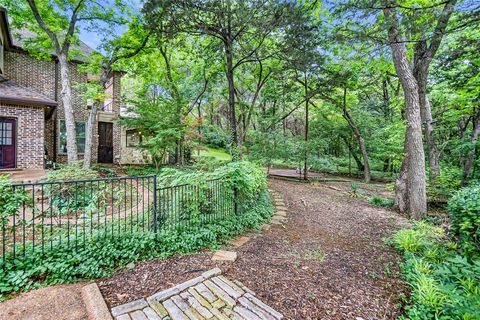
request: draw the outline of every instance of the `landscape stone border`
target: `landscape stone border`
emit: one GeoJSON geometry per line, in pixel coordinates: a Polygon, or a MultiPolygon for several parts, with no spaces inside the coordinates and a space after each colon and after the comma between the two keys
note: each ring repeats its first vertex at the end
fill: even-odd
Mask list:
{"type": "Polygon", "coordinates": [[[111,314],[118,320],[193,320],[197,319],[226,320],[277,320],[282,319],[283,315],[261,301],[253,292],[237,281],[232,281],[221,275],[219,267],[205,272],[199,276],[173,287],[155,294],[145,299],[140,299],[111,309],[111,314]]]}
{"type": "Polygon", "coordinates": [[[96,282],[91,284],[87,285],[82,288],[82,298],[84,302],[87,312],[88,318],[91,320],[113,320],[113,319],[100,291],[96,282]]]}

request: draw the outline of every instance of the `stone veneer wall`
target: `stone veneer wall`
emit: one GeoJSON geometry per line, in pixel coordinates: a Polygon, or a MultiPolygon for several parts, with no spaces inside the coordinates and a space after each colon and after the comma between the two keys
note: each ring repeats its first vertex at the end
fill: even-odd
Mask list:
{"type": "Polygon", "coordinates": [[[16,156],[17,168],[25,169],[26,168],[44,168],[44,112],[43,107],[34,107],[4,104],[0,104],[0,117],[14,118],[17,120],[16,137],[17,154],[16,156]]]}
{"type": "MultiPolygon", "coordinates": [[[[56,69],[54,60],[40,60],[29,55],[25,52],[17,51],[9,51],[5,53],[5,74],[7,78],[21,85],[32,88],[50,98],[58,101],[58,106],[55,112],[57,121],[56,125],[57,131],[59,127],[59,120],[64,119],[64,112],[60,95],[61,93],[61,86],[59,75],[57,75],[57,83],[55,83],[56,75],[55,77],[56,69]]],[[[118,162],[120,158],[120,136],[121,134],[120,127],[117,123],[118,117],[120,113],[120,81],[121,77],[120,73],[114,73],[111,94],[113,101],[113,136],[114,162],[118,162]]],[[[87,121],[89,111],[84,100],[82,91],[73,85],[72,91],[74,106],[74,116],[76,121],[87,121]]],[[[55,115],[45,121],[45,143],[49,159],[53,159],[54,149],[54,141],[55,115]]],[[[70,68],[70,72],[72,76],[72,83],[87,83],[87,75],[78,71],[76,63],[71,63],[70,68]]],[[[98,151],[98,124],[94,124],[94,141],[92,158],[93,162],[97,162],[98,151]]],[[[57,154],[57,162],[66,162],[66,154],[57,154]]],[[[79,158],[82,158],[82,154],[79,154],[79,158]]],[[[58,150],[58,140],[56,143],[58,150]]]]}
{"type": "Polygon", "coordinates": [[[127,127],[123,126],[121,128],[121,143],[120,141],[121,149],[121,155],[120,164],[124,165],[131,164],[144,164],[151,163],[151,157],[148,152],[148,151],[140,149],[136,147],[127,147],[126,142],[126,133],[128,129],[127,127]]]}

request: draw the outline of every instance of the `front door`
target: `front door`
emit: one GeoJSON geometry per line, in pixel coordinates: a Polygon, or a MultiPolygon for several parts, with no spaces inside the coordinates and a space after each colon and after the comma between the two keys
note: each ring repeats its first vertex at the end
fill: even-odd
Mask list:
{"type": "Polygon", "coordinates": [[[98,133],[99,137],[98,144],[98,163],[113,163],[113,123],[103,122],[98,122],[98,133]]]}
{"type": "Polygon", "coordinates": [[[8,169],[15,168],[16,164],[16,119],[0,118],[0,169],[8,169]]]}

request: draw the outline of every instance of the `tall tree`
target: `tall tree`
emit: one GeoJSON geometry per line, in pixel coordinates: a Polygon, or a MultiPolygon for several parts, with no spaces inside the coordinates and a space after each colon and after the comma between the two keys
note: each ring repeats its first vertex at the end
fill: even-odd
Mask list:
{"type": "Polygon", "coordinates": [[[84,27],[93,26],[100,21],[111,23],[115,23],[122,19],[120,12],[122,8],[121,2],[117,2],[115,6],[104,5],[92,0],[26,0],[18,1],[6,0],[4,1],[14,18],[14,25],[19,28],[31,30],[35,36],[29,42],[32,49],[41,51],[50,50],[54,53],[58,60],[60,70],[61,90],[60,94],[64,111],[67,140],[67,159],[69,163],[77,161],[78,157],[72,91],[72,77],[69,66],[72,56],[81,54],[76,47],[78,43],[79,23],[84,27]]]}
{"type": "Polygon", "coordinates": [[[234,144],[238,150],[239,138],[237,127],[235,72],[243,64],[255,61],[254,57],[264,45],[268,36],[285,24],[290,11],[296,7],[295,3],[259,0],[221,1],[209,0],[205,1],[191,0],[184,1],[178,0],[150,0],[145,4],[144,11],[150,28],[172,35],[183,33],[193,35],[211,37],[219,42],[222,52],[226,78],[227,82],[229,122],[233,146],[234,144]]]}
{"type": "Polygon", "coordinates": [[[388,34],[389,42],[392,52],[393,60],[397,74],[403,87],[405,100],[405,113],[407,122],[407,126],[404,151],[405,151],[405,157],[402,167],[407,169],[402,170],[400,178],[397,181],[397,192],[405,190],[409,198],[397,198],[401,209],[408,208],[409,212],[416,218],[423,216],[427,211],[425,160],[423,145],[418,85],[410,66],[405,46],[405,42],[400,33],[400,26],[394,1],[389,0],[383,0],[383,10],[388,27],[388,34]]]}

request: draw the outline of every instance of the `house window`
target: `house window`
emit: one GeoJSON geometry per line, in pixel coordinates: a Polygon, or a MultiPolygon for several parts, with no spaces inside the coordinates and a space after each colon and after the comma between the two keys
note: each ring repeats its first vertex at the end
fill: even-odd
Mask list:
{"type": "Polygon", "coordinates": [[[0,145],[12,145],[13,141],[13,127],[12,123],[8,122],[0,122],[0,145]]]}
{"type": "Polygon", "coordinates": [[[129,147],[137,147],[142,141],[142,137],[140,133],[136,130],[134,129],[130,129],[132,130],[126,130],[126,146],[129,147]]]}
{"type": "MultiPolygon", "coordinates": [[[[85,149],[85,122],[77,121],[75,123],[76,127],[76,131],[77,153],[84,153],[85,149]]],[[[61,154],[67,154],[67,137],[65,124],[65,120],[60,120],[59,133],[59,143],[58,148],[59,148],[58,152],[61,154]]]]}

